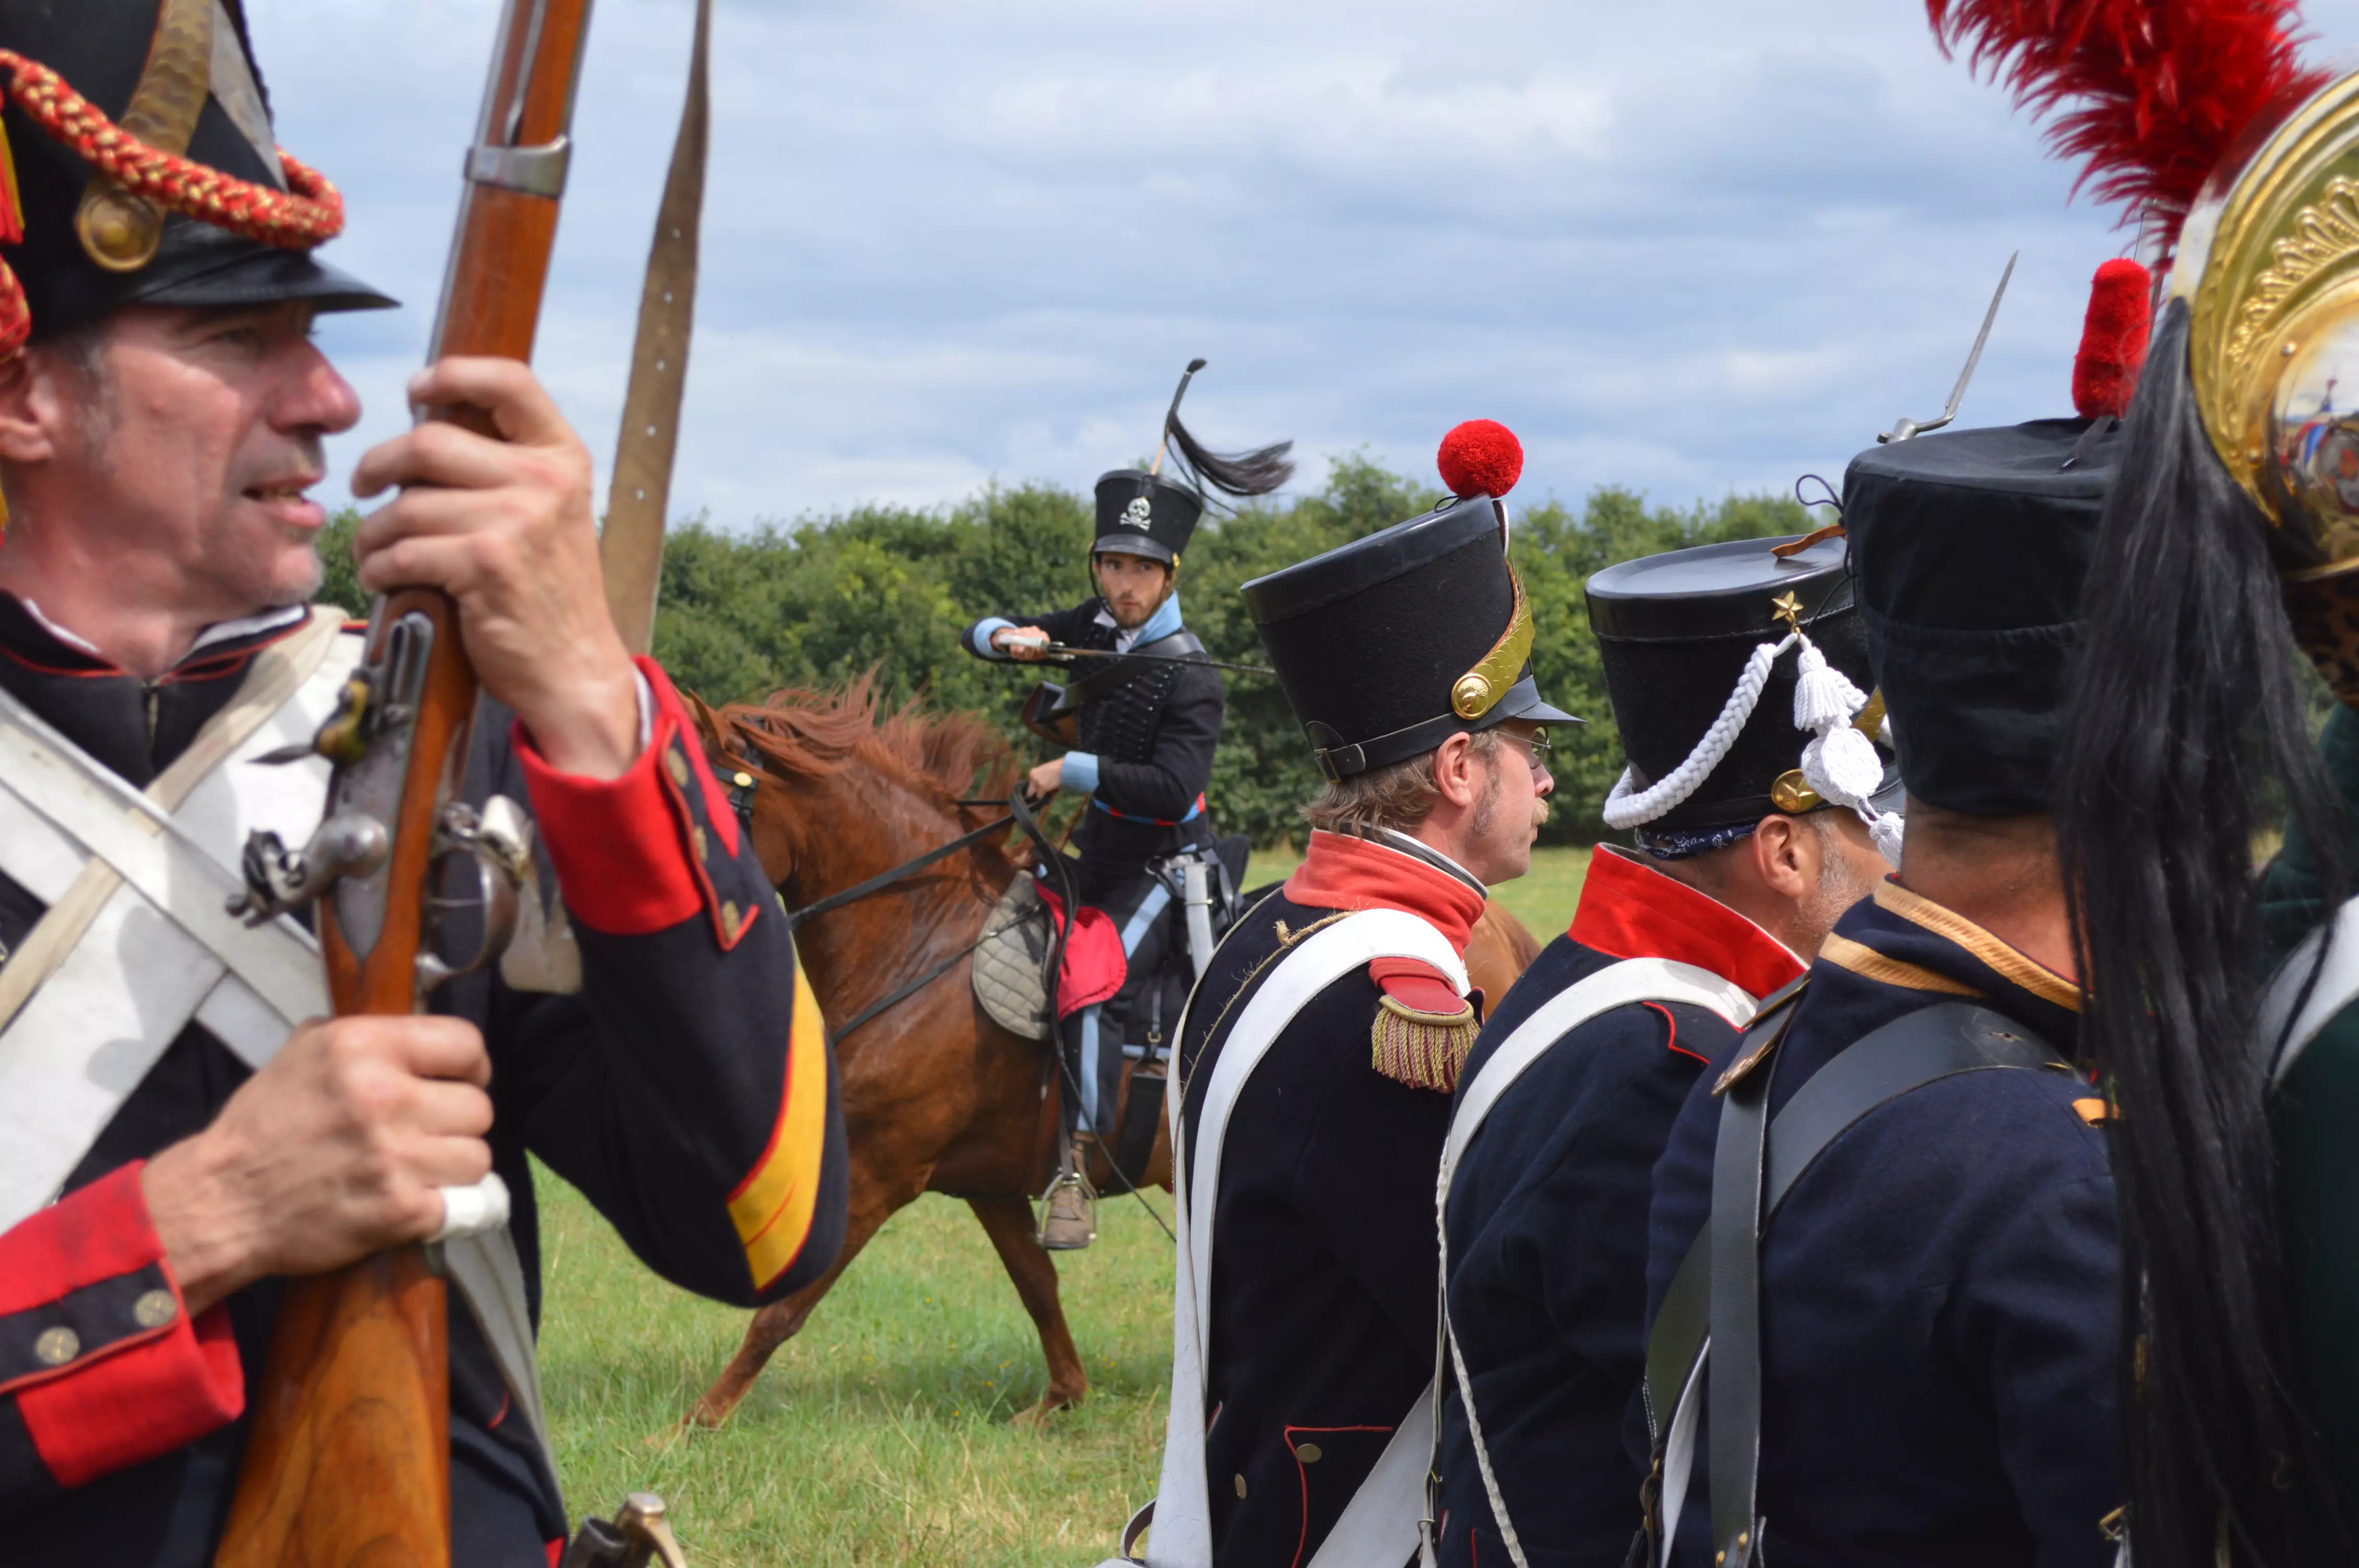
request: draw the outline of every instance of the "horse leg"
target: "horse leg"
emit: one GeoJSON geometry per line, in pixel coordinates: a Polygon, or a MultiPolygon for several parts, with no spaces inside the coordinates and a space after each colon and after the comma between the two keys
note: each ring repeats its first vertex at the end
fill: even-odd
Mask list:
{"type": "MultiPolygon", "coordinates": [[[[716,1429],[723,1426],[748,1392],[773,1353],[804,1326],[811,1313],[887,1217],[916,1196],[914,1190],[899,1196],[897,1201],[853,1201],[848,1216],[846,1233],[835,1263],[824,1275],[793,1294],[756,1309],[749,1324],[741,1348],[681,1422],[681,1425],[716,1429]]],[[[855,1188],[864,1184],[857,1161],[853,1171],[855,1188]]]]}
{"type": "Polygon", "coordinates": [[[1039,1335],[1049,1374],[1049,1386],[1038,1404],[1014,1417],[1014,1425],[1038,1426],[1056,1411],[1079,1403],[1087,1393],[1087,1379],[1063,1313],[1054,1260],[1038,1245],[1030,1203],[1021,1195],[969,1199],[971,1207],[992,1241],[1039,1335]]]}

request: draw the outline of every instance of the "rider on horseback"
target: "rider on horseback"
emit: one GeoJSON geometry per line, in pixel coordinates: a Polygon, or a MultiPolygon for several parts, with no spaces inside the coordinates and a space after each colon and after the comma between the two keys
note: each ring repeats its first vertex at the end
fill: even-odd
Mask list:
{"type": "MultiPolygon", "coordinates": [[[[1098,480],[1091,571],[1100,594],[1071,609],[1024,619],[986,615],[967,630],[963,645],[981,658],[1028,662],[1055,657],[1048,644],[1151,657],[1086,660],[1041,729],[1071,747],[1029,773],[1036,796],[1071,787],[1090,797],[1074,837],[1076,901],[1106,915],[1120,938],[1123,960],[1110,996],[1064,1014],[1067,1156],[1051,1193],[1041,1241],[1051,1249],[1079,1249],[1094,1238],[1091,1192],[1081,1158],[1088,1141],[1115,1134],[1124,1061],[1161,1062],[1193,974],[1180,922],[1179,860],[1212,857],[1216,843],[1203,802],[1221,731],[1225,696],[1220,676],[1202,663],[1203,645],[1183,627],[1177,581],[1181,556],[1205,507],[1207,488],[1238,498],[1272,492],[1291,477],[1290,441],[1229,457],[1204,450],[1178,421],[1176,395],[1164,430],[1190,482],[1178,482],[1154,469],[1117,469],[1098,480]]],[[[1227,867],[1230,886],[1244,868],[1227,867]]]]}

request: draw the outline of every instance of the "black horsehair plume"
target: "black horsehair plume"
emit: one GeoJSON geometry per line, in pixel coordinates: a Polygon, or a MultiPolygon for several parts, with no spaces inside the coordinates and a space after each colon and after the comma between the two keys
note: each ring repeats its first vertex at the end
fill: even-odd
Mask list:
{"type": "Polygon", "coordinates": [[[1201,497],[1212,490],[1238,500],[1269,494],[1282,487],[1295,473],[1291,439],[1236,453],[1218,453],[1203,446],[1180,422],[1178,410],[1194,373],[1205,367],[1206,361],[1197,357],[1187,365],[1166,416],[1163,433],[1150,472],[1159,471],[1167,449],[1173,450],[1174,463],[1201,497]]]}
{"type": "Polygon", "coordinates": [[[2253,845],[2280,812],[2316,860],[2322,909],[2336,909],[2349,891],[2341,816],[2309,729],[2293,641],[2263,517],[2213,455],[2188,372],[2189,310],[2174,300],[2158,327],[2093,550],[2059,768],[2060,838],[2089,1002],[2082,1040],[2123,1118],[2111,1147],[2123,1233],[2123,1321],[2143,1328],[2122,1359],[2131,1528],[2138,1568],[2292,1563],[2348,1535],[2291,1382],[2292,1333],[2278,1246],[2267,1092],[2277,1041],[2256,1038],[2265,939],[2253,881],[2253,845]]]}

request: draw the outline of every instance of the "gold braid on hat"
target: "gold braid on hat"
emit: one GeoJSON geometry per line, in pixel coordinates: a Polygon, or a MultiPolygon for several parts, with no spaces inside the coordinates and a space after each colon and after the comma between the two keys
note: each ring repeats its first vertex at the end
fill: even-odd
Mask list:
{"type": "MultiPolygon", "coordinates": [[[[279,150],[290,190],[284,191],[232,176],[174,152],[151,146],[118,124],[74,90],[53,69],[0,49],[0,70],[8,72],[5,93],[36,124],[125,192],[251,240],[288,249],[308,249],[341,233],[345,217],[342,197],[326,177],[279,150]]],[[[30,308],[14,270],[0,260],[0,359],[16,352],[30,335],[30,308]]],[[[0,243],[22,243],[25,229],[11,164],[0,209],[0,243]]]]}

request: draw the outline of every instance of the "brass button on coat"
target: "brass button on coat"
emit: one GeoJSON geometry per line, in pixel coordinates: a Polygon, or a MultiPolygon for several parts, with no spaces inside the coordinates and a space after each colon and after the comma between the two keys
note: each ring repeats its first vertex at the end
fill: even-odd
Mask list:
{"type": "Polygon", "coordinates": [[[73,1359],[80,1353],[81,1346],[78,1335],[69,1327],[59,1325],[44,1331],[35,1342],[35,1355],[42,1365],[52,1368],[60,1367],[73,1359]]]}
{"type": "Polygon", "coordinates": [[[1241,1473],[1234,1475],[1234,1481],[1235,1495],[1241,1499],[1245,1498],[1248,1492],[1247,1483],[1245,1476],[1241,1473]]]}
{"type": "Polygon", "coordinates": [[[1323,1455],[1322,1450],[1314,1443],[1304,1443],[1296,1446],[1294,1450],[1295,1455],[1300,1463],[1310,1464],[1318,1462],[1323,1455]]]}
{"type": "Polygon", "coordinates": [[[178,1305],[170,1292],[162,1288],[142,1293],[134,1304],[134,1318],[143,1329],[154,1329],[171,1323],[178,1314],[178,1305]]]}

